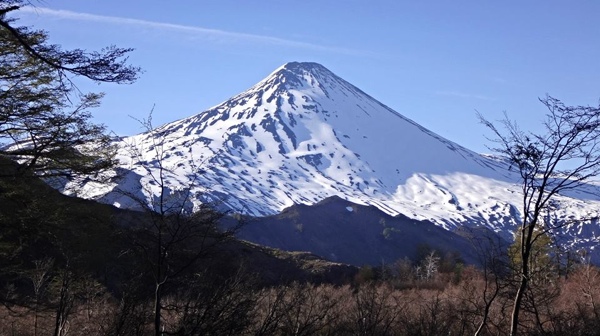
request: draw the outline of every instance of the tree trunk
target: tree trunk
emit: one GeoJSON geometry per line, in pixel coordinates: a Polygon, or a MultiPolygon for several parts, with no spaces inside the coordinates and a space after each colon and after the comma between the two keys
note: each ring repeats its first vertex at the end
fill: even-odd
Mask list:
{"type": "Polygon", "coordinates": [[[527,276],[522,273],[520,285],[515,297],[514,302],[513,308],[511,316],[511,327],[510,336],[517,336],[518,324],[519,314],[522,300],[526,290],[528,282],[527,276]]]}
{"type": "Polygon", "coordinates": [[[61,336],[65,334],[65,328],[67,320],[71,307],[72,303],[71,290],[72,275],[69,270],[64,270],[62,276],[61,286],[59,294],[59,299],[58,306],[56,310],[55,326],[54,331],[54,336],[61,336]]]}
{"type": "Polygon", "coordinates": [[[38,320],[38,301],[36,297],[36,303],[34,313],[34,336],[37,336],[38,320]]]}
{"type": "Polygon", "coordinates": [[[485,327],[487,323],[487,320],[489,316],[489,312],[491,304],[493,301],[493,300],[488,303],[485,304],[485,306],[482,320],[477,329],[474,335],[474,336],[478,336],[482,334],[483,330],[485,327]]]}
{"type": "Polygon", "coordinates": [[[162,290],[162,286],[159,282],[158,284],[157,282],[155,290],[154,309],[154,318],[155,336],[160,336],[161,334],[161,302],[162,290]]]}
{"type": "Polygon", "coordinates": [[[521,254],[520,277],[521,277],[519,287],[515,296],[512,314],[511,315],[511,325],[510,336],[517,336],[520,309],[523,298],[527,289],[530,274],[529,269],[529,261],[532,248],[532,241],[533,231],[536,221],[534,221],[527,226],[527,230],[523,229],[521,236],[521,246],[520,250],[521,254]]]}

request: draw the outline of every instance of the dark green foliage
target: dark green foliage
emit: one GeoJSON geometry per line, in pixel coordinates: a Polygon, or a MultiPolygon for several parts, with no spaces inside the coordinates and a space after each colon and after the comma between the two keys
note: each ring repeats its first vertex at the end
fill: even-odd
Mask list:
{"type": "MultiPolygon", "coordinates": [[[[33,268],[35,261],[50,258],[55,260],[55,267],[63,267],[69,262],[72,268],[76,268],[84,272],[90,272],[94,274],[112,271],[103,265],[115,264],[121,242],[113,220],[118,210],[112,207],[65,196],[50,188],[41,181],[33,178],[0,178],[0,266],[3,270],[2,275],[4,281],[22,278],[26,271],[33,268]]],[[[109,274],[101,274],[108,278],[109,274]]]]}
{"type": "Polygon", "coordinates": [[[34,172],[41,176],[70,176],[96,172],[113,166],[113,150],[103,125],[94,124],[91,120],[90,109],[98,106],[103,93],[81,93],[75,86],[72,78],[82,76],[98,82],[130,83],[136,79],[139,69],[126,64],[126,54],[132,50],[110,47],[98,52],[89,52],[82,50],[63,50],[58,46],[49,43],[46,32],[16,25],[17,20],[8,18],[5,14],[13,12],[26,2],[20,1],[4,1],[0,6],[0,155],[19,162],[17,173],[34,172]]]}

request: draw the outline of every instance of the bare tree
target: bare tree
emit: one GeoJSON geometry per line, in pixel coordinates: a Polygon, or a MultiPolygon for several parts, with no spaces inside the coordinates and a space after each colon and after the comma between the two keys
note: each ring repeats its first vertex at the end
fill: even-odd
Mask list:
{"type": "Polygon", "coordinates": [[[272,335],[277,332],[282,320],[283,320],[286,307],[286,298],[288,295],[289,287],[283,285],[273,288],[268,288],[258,291],[254,314],[255,320],[249,333],[257,336],[272,335]]]}
{"type": "Polygon", "coordinates": [[[133,228],[131,238],[133,243],[145,262],[154,282],[154,326],[156,335],[161,335],[163,326],[162,317],[164,296],[166,287],[195,267],[204,258],[214,251],[217,246],[221,246],[234,237],[235,232],[239,229],[239,225],[232,225],[225,228],[219,227],[220,220],[225,216],[224,212],[215,210],[213,204],[203,203],[195,206],[193,200],[200,197],[192,191],[199,184],[196,177],[199,171],[193,159],[170,166],[167,162],[168,153],[164,146],[167,135],[154,129],[150,113],[149,119],[140,121],[147,132],[149,144],[148,152],[153,158],[148,161],[141,143],[133,143],[127,148],[133,160],[144,163],[140,165],[151,181],[142,185],[144,193],[137,195],[128,190],[118,191],[132,200],[143,212],[140,223],[133,228]],[[175,185],[167,178],[174,175],[173,169],[180,165],[185,165],[190,171],[188,179],[181,185],[175,185]]]}
{"type": "Polygon", "coordinates": [[[76,276],[69,260],[67,260],[66,264],[63,268],[59,269],[57,276],[54,279],[54,284],[56,293],[55,296],[55,315],[54,336],[65,336],[69,330],[68,319],[72,312],[74,305],[74,287],[76,279],[76,276]]]}
{"type": "Polygon", "coordinates": [[[435,250],[431,250],[424,258],[418,266],[417,264],[415,271],[420,280],[430,281],[435,277],[438,272],[440,258],[435,250]]]}
{"type": "Polygon", "coordinates": [[[578,292],[584,299],[585,305],[591,312],[595,320],[600,321],[600,298],[598,294],[600,287],[600,270],[590,263],[589,259],[585,259],[583,263],[576,270],[574,276],[575,277],[574,282],[578,292]]]}
{"type": "Polygon", "coordinates": [[[256,300],[256,295],[253,289],[254,282],[251,275],[241,265],[235,274],[224,279],[209,272],[205,274],[197,274],[186,282],[185,290],[180,291],[180,295],[171,297],[172,305],[166,305],[167,310],[174,312],[175,317],[174,330],[177,330],[177,334],[186,335],[239,335],[250,327],[253,317],[253,313],[256,300]]]}
{"type": "Polygon", "coordinates": [[[477,309],[477,313],[481,313],[481,319],[478,323],[474,335],[480,335],[485,333],[488,328],[488,323],[492,306],[506,288],[510,286],[510,282],[507,278],[511,272],[507,252],[507,244],[498,236],[495,233],[487,231],[480,232],[473,230],[468,238],[472,245],[476,254],[481,273],[483,288],[476,291],[480,294],[481,306],[479,301],[473,302],[473,304],[477,309]]]}
{"type": "Polygon", "coordinates": [[[34,327],[34,336],[37,336],[38,332],[38,320],[41,300],[45,292],[46,287],[51,279],[50,272],[55,260],[51,258],[47,258],[40,260],[34,260],[34,269],[30,273],[29,278],[32,283],[34,295],[34,327]]]}
{"type": "Polygon", "coordinates": [[[301,285],[294,282],[288,289],[285,301],[285,309],[282,310],[283,315],[280,328],[282,334],[288,335],[303,336],[319,334],[326,334],[331,331],[326,329],[331,327],[336,323],[339,316],[336,312],[339,302],[339,298],[335,296],[331,287],[323,285],[317,286],[307,284],[301,285]]]}
{"type": "Polygon", "coordinates": [[[353,294],[354,304],[351,310],[347,311],[347,315],[350,319],[349,324],[351,328],[351,333],[355,335],[388,335],[393,334],[394,325],[398,318],[401,308],[395,299],[393,290],[390,285],[384,284],[379,285],[373,282],[370,282],[359,287],[356,293],[353,294]]]}
{"type": "Polygon", "coordinates": [[[519,315],[523,299],[528,289],[531,273],[531,255],[535,242],[544,234],[555,232],[563,224],[544,221],[544,215],[554,210],[555,205],[553,201],[560,193],[583,186],[600,172],[600,107],[578,106],[565,106],[560,100],[550,97],[539,99],[548,110],[544,124],[544,132],[539,134],[521,131],[517,125],[506,117],[501,123],[503,129],[497,128],[495,124],[480,116],[480,121],[495,134],[497,147],[493,149],[508,159],[512,169],[518,173],[521,179],[522,197],[522,220],[519,227],[520,247],[519,284],[514,299],[511,317],[511,335],[516,335],[519,324],[519,315]]]}

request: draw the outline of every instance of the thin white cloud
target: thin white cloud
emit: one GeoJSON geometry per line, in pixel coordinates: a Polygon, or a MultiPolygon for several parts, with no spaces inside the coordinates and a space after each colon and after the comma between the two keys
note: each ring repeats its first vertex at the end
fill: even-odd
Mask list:
{"type": "Polygon", "coordinates": [[[18,11],[45,16],[51,16],[63,19],[103,23],[117,25],[126,25],[150,28],[161,30],[168,30],[194,34],[203,37],[224,40],[232,42],[245,42],[256,43],[295,48],[329,52],[353,55],[369,55],[369,52],[351,49],[327,46],[303,42],[262,35],[234,32],[208,28],[167,23],[120,17],[99,15],[62,10],[51,9],[42,7],[24,6],[18,11]]]}
{"type": "Polygon", "coordinates": [[[491,80],[492,81],[497,83],[504,84],[508,83],[508,80],[505,79],[500,77],[492,77],[491,80]]]}
{"type": "Polygon", "coordinates": [[[473,99],[486,100],[495,100],[495,98],[482,95],[473,94],[455,91],[436,91],[435,94],[438,95],[454,97],[461,98],[473,99]]]}

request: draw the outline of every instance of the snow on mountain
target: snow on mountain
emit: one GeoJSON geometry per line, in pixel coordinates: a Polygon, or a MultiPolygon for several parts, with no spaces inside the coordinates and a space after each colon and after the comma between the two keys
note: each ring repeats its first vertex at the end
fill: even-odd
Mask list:
{"type": "MultiPolygon", "coordinates": [[[[165,125],[150,132],[122,139],[119,157],[125,178],[118,183],[106,187],[89,181],[83,188],[67,186],[67,190],[88,197],[123,206],[134,205],[119,189],[150,199],[158,192],[158,184],[151,180],[158,172],[157,152],[163,156],[162,162],[169,188],[175,190],[187,188],[193,179],[193,191],[202,193],[194,202],[216,201],[236,211],[256,216],[275,214],[294,204],[314,204],[328,197],[337,196],[357,204],[372,205],[391,215],[402,214],[418,220],[428,220],[447,229],[463,225],[485,225],[506,237],[511,235],[518,220],[521,197],[517,180],[500,161],[473,152],[439,136],[394,111],[318,64],[293,62],[284,65],[250,89],[200,114],[165,125]]],[[[597,199],[561,197],[557,202],[562,205],[555,215],[560,219],[597,214],[600,204],[597,199]]],[[[586,234],[570,242],[579,246],[594,246],[600,231],[597,223],[587,223],[584,228],[586,234]]],[[[565,229],[570,235],[578,233],[574,225],[565,229]]]]}

